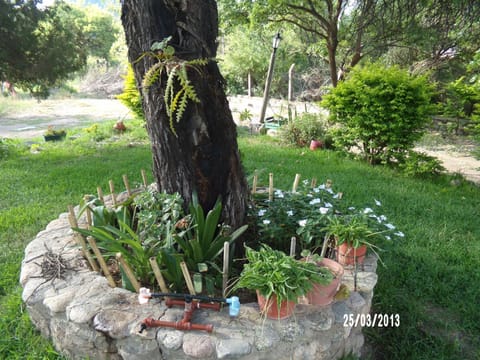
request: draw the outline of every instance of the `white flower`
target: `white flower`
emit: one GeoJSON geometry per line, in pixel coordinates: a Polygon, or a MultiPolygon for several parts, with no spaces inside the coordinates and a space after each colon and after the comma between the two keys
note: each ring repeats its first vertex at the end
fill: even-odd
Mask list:
{"type": "Polygon", "coordinates": [[[363,212],[364,214],[368,214],[373,212],[373,209],[369,208],[365,208],[363,212]]]}
{"type": "Polygon", "coordinates": [[[263,224],[267,225],[271,223],[271,221],[267,219],[265,219],[264,221],[263,219],[263,224]]]}
{"type": "Polygon", "coordinates": [[[384,215],[381,215],[378,217],[377,218],[379,221],[380,222],[386,221],[387,219],[388,218],[384,215]]]}
{"type": "Polygon", "coordinates": [[[284,193],[280,190],[276,190],[274,194],[276,197],[280,198],[284,198],[284,193]]]}
{"type": "Polygon", "coordinates": [[[305,219],[306,220],[302,220],[298,221],[299,226],[303,226],[302,227],[306,226],[307,220],[305,219]]]}
{"type": "Polygon", "coordinates": [[[350,207],[347,209],[351,211],[355,210],[355,207],[350,207]]]}
{"type": "Polygon", "coordinates": [[[323,205],[325,205],[325,207],[330,208],[334,207],[333,206],[331,203],[327,202],[323,205]]]}
{"type": "Polygon", "coordinates": [[[387,235],[386,234],[385,239],[390,240],[391,240],[391,237],[387,235]]]}
{"type": "Polygon", "coordinates": [[[375,203],[377,206],[381,206],[382,205],[381,202],[376,199],[374,199],[375,203]]]}
{"type": "Polygon", "coordinates": [[[313,188],[313,190],[315,193],[319,193],[320,191],[321,190],[317,187],[315,188],[313,188]]]}
{"type": "Polygon", "coordinates": [[[404,233],[400,231],[397,232],[393,234],[400,237],[405,237],[404,233]]]}
{"type": "Polygon", "coordinates": [[[387,223],[388,224],[384,224],[387,228],[392,230],[396,228],[395,227],[393,224],[387,223]]]}
{"type": "Polygon", "coordinates": [[[328,207],[320,207],[320,209],[319,209],[321,214],[325,214],[328,213],[329,209],[328,207]]]}
{"type": "Polygon", "coordinates": [[[258,216],[260,217],[264,215],[265,214],[267,210],[265,209],[260,209],[258,212],[258,216]]]}
{"type": "Polygon", "coordinates": [[[305,186],[308,185],[309,181],[308,180],[304,180],[302,181],[305,186]]]}
{"type": "Polygon", "coordinates": [[[311,205],[319,204],[321,202],[320,198],[316,198],[312,200],[308,203],[311,205]]]}
{"type": "Polygon", "coordinates": [[[290,210],[286,212],[288,216],[293,216],[294,213],[293,210],[290,210]]]}
{"type": "Polygon", "coordinates": [[[334,195],[333,198],[335,199],[339,198],[339,194],[338,193],[334,195]]]}

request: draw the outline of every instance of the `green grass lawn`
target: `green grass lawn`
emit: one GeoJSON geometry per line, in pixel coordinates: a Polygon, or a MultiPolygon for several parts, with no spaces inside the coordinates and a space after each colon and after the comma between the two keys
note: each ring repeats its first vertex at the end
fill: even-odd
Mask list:
{"type": "MultiPolygon", "coordinates": [[[[344,158],[333,152],[286,148],[269,138],[242,136],[239,143],[245,170],[250,176],[256,169],[260,176],[260,181],[267,185],[269,172],[274,173],[275,186],[284,189],[291,188],[295,174],[300,173],[303,179],[317,178],[319,183],[331,178],[335,190],[343,192],[345,201],[358,206],[372,203],[374,198],[382,202],[385,215],[405,234],[405,238],[395,241],[381,255],[387,267],[378,269],[379,280],[373,301],[373,313],[400,314],[400,328],[377,328],[365,330],[372,359],[480,359],[480,314],[478,306],[480,297],[480,226],[478,220],[480,213],[480,188],[464,182],[453,186],[448,177],[429,180],[407,178],[388,169],[368,165],[344,158]]],[[[101,145],[90,141],[68,141],[46,146],[38,155],[21,151],[0,162],[0,330],[0,359],[55,359],[59,358],[50,345],[35,333],[20,300],[21,289],[18,283],[19,271],[25,245],[52,220],[67,209],[67,204],[76,204],[85,193],[95,193],[97,185],[107,189],[109,179],[113,179],[117,189],[122,189],[121,176],[127,173],[132,183],[140,180],[140,169],[144,168],[148,171],[151,167],[151,156],[148,144],[129,145],[130,140],[121,139],[101,145]]]]}

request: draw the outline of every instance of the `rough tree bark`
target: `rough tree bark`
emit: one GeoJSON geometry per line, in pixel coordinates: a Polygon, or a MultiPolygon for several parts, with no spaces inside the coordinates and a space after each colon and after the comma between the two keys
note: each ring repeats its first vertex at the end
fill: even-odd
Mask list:
{"type": "MultiPolygon", "coordinates": [[[[171,131],[163,97],[165,88],[165,77],[153,85],[143,97],[143,106],[153,153],[153,172],[160,189],[169,192],[179,192],[188,205],[193,191],[197,191],[200,202],[205,210],[212,208],[219,195],[222,199],[224,221],[235,228],[244,223],[247,205],[248,190],[240,159],[236,138],[236,129],[224,90],[224,80],[215,61],[211,61],[198,72],[194,70],[187,72],[201,103],[190,102],[180,122],[175,124],[176,135],[171,131]]],[[[137,61],[146,51],[150,50],[152,44],[171,36],[169,44],[175,48],[175,55],[182,59],[189,60],[201,58],[212,58],[216,56],[218,24],[217,6],[215,0],[123,0],[122,5],[122,21],[126,36],[129,60],[133,65],[137,84],[139,87],[146,71],[154,64],[154,59],[146,56],[137,61]]]]}

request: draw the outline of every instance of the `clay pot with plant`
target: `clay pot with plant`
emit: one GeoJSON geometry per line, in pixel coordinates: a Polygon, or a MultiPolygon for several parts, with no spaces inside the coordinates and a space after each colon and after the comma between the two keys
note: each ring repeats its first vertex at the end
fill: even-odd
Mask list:
{"type": "Polygon", "coordinates": [[[328,269],[332,276],[331,281],[325,284],[315,283],[310,291],[306,295],[307,304],[325,306],[331,304],[340,287],[342,278],[344,273],[344,269],[342,265],[335,261],[327,258],[324,258],[317,254],[313,254],[308,250],[304,250],[301,252],[302,260],[313,263],[318,267],[328,269]]]}
{"type": "Polygon", "coordinates": [[[323,229],[326,233],[327,237],[335,239],[337,254],[337,261],[343,265],[349,265],[362,264],[365,258],[368,248],[375,252],[378,247],[372,243],[374,236],[378,234],[369,227],[367,218],[359,213],[354,215],[339,215],[328,217],[328,223],[323,229]]]}
{"type": "Polygon", "coordinates": [[[246,247],[246,257],[248,261],[245,266],[234,289],[244,288],[256,291],[261,313],[267,317],[273,319],[283,319],[287,318],[293,314],[298,298],[306,295],[313,287],[315,283],[326,284],[331,282],[332,276],[330,272],[325,268],[317,266],[315,263],[295,260],[295,259],[278,250],[273,249],[264,243],[258,251],[246,247]]]}

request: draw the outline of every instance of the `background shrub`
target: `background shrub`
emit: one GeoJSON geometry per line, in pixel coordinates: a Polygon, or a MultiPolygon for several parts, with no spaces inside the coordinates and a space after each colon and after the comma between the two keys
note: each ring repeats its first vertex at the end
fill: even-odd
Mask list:
{"type": "Polygon", "coordinates": [[[371,64],[362,68],[354,68],[348,78],[326,95],[321,104],[330,110],[331,120],[341,125],[342,129],[335,140],[348,150],[358,146],[361,153],[369,162],[373,164],[385,161],[389,162],[398,154],[413,148],[415,141],[419,140],[425,131],[426,126],[431,122],[430,114],[433,108],[430,104],[433,90],[426,77],[412,76],[397,67],[387,68],[381,65],[371,64]]]}
{"type": "Polygon", "coordinates": [[[286,126],[282,128],[281,137],[288,144],[296,146],[305,146],[309,144],[311,140],[315,140],[324,141],[326,132],[326,120],[319,114],[304,113],[297,117],[292,121],[289,122],[286,126]]]}
{"type": "Polygon", "coordinates": [[[124,88],[123,92],[119,95],[117,95],[117,99],[118,99],[133,112],[136,117],[144,119],[144,116],[141,97],[136,85],[134,73],[131,64],[129,64],[125,78],[124,88]]]}

